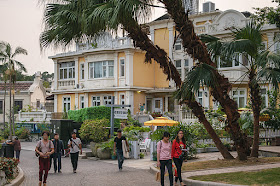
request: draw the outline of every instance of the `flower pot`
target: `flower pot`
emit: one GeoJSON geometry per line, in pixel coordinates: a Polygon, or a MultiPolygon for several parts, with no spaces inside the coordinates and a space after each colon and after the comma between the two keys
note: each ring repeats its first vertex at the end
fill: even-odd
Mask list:
{"type": "Polygon", "coordinates": [[[117,158],[117,156],[115,155],[111,155],[111,159],[114,160],[118,159],[117,158]]]}
{"type": "Polygon", "coordinates": [[[197,153],[205,153],[206,151],[206,149],[204,148],[196,148],[197,153]]]}
{"type": "Polygon", "coordinates": [[[208,152],[219,152],[217,148],[218,147],[207,147],[206,150],[208,152]]]}
{"type": "Polygon", "coordinates": [[[98,148],[97,151],[97,157],[101,159],[110,159],[111,157],[111,153],[110,149],[106,149],[98,148]]]}
{"type": "Polygon", "coordinates": [[[98,143],[94,142],[90,142],[90,146],[93,156],[96,157],[97,155],[97,151],[96,144],[98,143]]]}

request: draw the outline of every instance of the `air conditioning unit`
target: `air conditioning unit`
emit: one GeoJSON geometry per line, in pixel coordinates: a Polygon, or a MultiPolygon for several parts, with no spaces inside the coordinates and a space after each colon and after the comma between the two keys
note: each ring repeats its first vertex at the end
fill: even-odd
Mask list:
{"type": "Polygon", "coordinates": [[[203,11],[204,13],[211,12],[215,11],[215,3],[213,3],[209,1],[204,3],[203,4],[203,11]]]}

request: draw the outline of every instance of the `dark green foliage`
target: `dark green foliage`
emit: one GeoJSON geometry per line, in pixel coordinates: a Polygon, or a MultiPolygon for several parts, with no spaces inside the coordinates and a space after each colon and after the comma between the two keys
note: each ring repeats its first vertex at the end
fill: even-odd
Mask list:
{"type": "Polygon", "coordinates": [[[99,143],[99,142],[106,141],[108,137],[109,131],[110,130],[106,129],[106,126],[108,126],[109,120],[105,119],[96,119],[94,120],[85,120],[82,125],[79,131],[79,133],[82,139],[88,142],[91,141],[99,143]]]}
{"type": "Polygon", "coordinates": [[[22,127],[16,131],[16,136],[20,139],[29,139],[30,135],[30,130],[26,129],[25,127],[22,127]]]}
{"type": "MultiPolygon", "coordinates": [[[[76,122],[82,123],[83,122],[86,120],[93,120],[108,119],[110,122],[111,114],[111,109],[112,108],[103,106],[100,106],[96,107],[90,107],[77,110],[69,110],[68,113],[68,118],[75,121],[76,122]]],[[[119,119],[115,119],[114,126],[117,128],[119,128],[120,124],[120,120],[119,119]]],[[[109,124],[106,126],[108,127],[111,125],[109,124]]]]}

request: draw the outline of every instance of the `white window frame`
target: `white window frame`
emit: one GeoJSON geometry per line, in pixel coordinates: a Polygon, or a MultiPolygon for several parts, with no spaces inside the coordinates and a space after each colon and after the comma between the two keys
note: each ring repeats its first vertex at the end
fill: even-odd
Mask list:
{"type": "Polygon", "coordinates": [[[59,78],[60,80],[71,79],[75,79],[75,62],[73,61],[69,62],[63,62],[59,64],[59,78]],[[72,70],[72,75],[70,78],[70,73],[72,70]],[[66,71],[66,77],[64,77],[65,74],[66,71]],[[62,69],[62,73],[61,75],[61,71],[62,69]],[[62,75],[63,77],[61,77],[62,75]]]}
{"type": "Polygon", "coordinates": [[[81,63],[80,66],[80,79],[83,80],[85,79],[85,63],[81,63]],[[83,66],[83,67],[82,68],[82,66],[83,66]]]}
{"type": "Polygon", "coordinates": [[[266,87],[260,87],[260,91],[262,99],[264,96],[265,102],[265,107],[268,107],[268,103],[269,105],[268,100],[268,93],[267,95],[268,88],[266,87]],[[264,94],[262,94],[262,90],[264,90],[265,88],[266,93],[264,94]]]}
{"type": "Polygon", "coordinates": [[[174,59],[175,66],[179,73],[182,78],[183,72],[182,59],[176,59],[175,61],[174,59]],[[180,64],[180,67],[177,66],[177,64],[180,64]],[[176,63],[179,62],[180,61],[180,63],[176,63]]]}
{"type": "Polygon", "coordinates": [[[177,38],[176,42],[175,40],[174,49],[176,51],[181,51],[182,49],[182,40],[179,38],[177,38]],[[177,49],[177,47],[178,47],[178,48],[177,49]]]}
{"type": "Polygon", "coordinates": [[[188,59],[184,59],[183,67],[184,71],[184,78],[185,78],[187,74],[190,70],[190,60],[188,59]],[[188,61],[188,65],[186,67],[186,61],[188,61]]]}
{"type": "Polygon", "coordinates": [[[91,100],[92,107],[99,106],[101,105],[101,97],[99,96],[92,96],[91,98],[92,102],[91,100]]]}
{"type": "Polygon", "coordinates": [[[62,110],[63,108],[62,112],[64,112],[64,110],[67,112],[67,111],[71,110],[71,97],[69,96],[64,96],[62,102],[62,110]],[[66,103],[66,107],[65,106],[66,103]],[[67,109],[63,109],[65,108],[67,109]],[[68,100],[65,100],[66,99],[68,100]]]}
{"type": "Polygon", "coordinates": [[[114,60],[104,60],[106,61],[101,61],[89,62],[88,73],[89,79],[93,79],[110,78],[114,78],[114,67],[115,69],[114,64],[114,60]],[[101,63],[101,73],[100,71],[101,77],[95,77],[95,69],[94,64],[97,63],[101,63]],[[113,73],[111,76],[110,73],[110,67],[113,67],[112,73],[113,73]]]}
{"type": "Polygon", "coordinates": [[[201,104],[202,108],[204,106],[203,103],[203,90],[199,90],[196,97],[197,98],[197,102],[201,104]],[[201,95],[200,96],[200,94],[201,94],[201,95]]]}
{"type": "Polygon", "coordinates": [[[119,76],[120,78],[124,78],[125,76],[126,71],[125,66],[126,68],[125,62],[125,58],[120,58],[119,61],[119,76]],[[122,73],[122,66],[123,68],[123,76],[122,73]],[[123,65],[122,63],[123,60],[123,65]]]}
{"type": "Polygon", "coordinates": [[[125,105],[125,94],[121,93],[123,94],[119,94],[119,99],[120,105],[125,105]],[[122,97],[123,95],[123,99],[122,97]]]}
{"type": "Polygon", "coordinates": [[[244,108],[242,107],[241,107],[239,103],[240,101],[240,97],[244,97],[244,107],[246,107],[247,103],[247,90],[243,88],[239,88],[239,89],[232,90],[231,92],[232,92],[231,94],[233,99],[236,99],[237,97],[237,102],[238,108],[244,108]],[[244,91],[244,95],[239,94],[241,93],[239,92],[244,91]],[[234,91],[236,91],[239,93],[234,95],[234,91]]]}
{"type": "Polygon", "coordinates": [[[80,109],[85,108],[85,97],[86,96],[82,95],[80,97],[80,108],[82,108],[80,109]]]}
{"type": "Polygon", "coordinates": [[[103,105],[112,104],[111,102],[112,98],[112,95],[104,95],[103,98],[103,105]]]}

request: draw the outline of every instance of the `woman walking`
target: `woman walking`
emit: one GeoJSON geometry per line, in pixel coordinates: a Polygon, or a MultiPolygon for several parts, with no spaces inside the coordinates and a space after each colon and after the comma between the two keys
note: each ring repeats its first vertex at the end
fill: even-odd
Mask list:
{"type": "Polygon", "coordinates": [[[162,140],[157,143],[157,166],[160,167],[161,177],[161,185],[164,186],[164,180],[165,168],[166,166],[169,174],[169,176],[170,186],[173,186],[173,181],[172,162],[171,155],[172,145],[170,141],[169,143],[170,133],[166,132],[164,132],[162,140]]]}
{"type": "Polygon", "coordinates": [[[175,184],[177,185],[178,178],[182,186],[186,186],[185,185],[182,180],[181,170],[183,162],[183,157],[182,155],[183,151],[181,150],[186,149],[186,141],[184,137],[184,134],[182,130],[179,130],[175,139],[173,140],[172,151],[171,155],[176,166],[177,170],[177,176],[179,177],[175,177],[175,184]]]}

